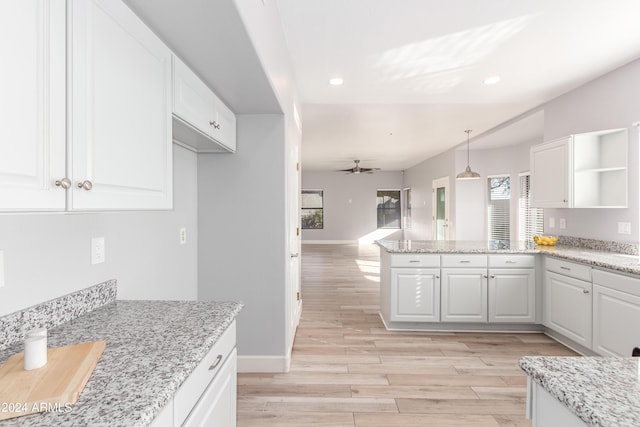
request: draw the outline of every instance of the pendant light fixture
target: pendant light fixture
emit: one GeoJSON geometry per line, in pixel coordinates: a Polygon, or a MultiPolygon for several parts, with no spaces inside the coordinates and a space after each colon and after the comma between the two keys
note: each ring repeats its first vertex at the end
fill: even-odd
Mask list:
{"type": "Polygon", "coordinates": [[[455,179],[462,180],[472,180],[480,178],[480,174],[471,170],[469,163],[469,150],[470,150],[469,146],[470,142],[469,141],[471,130],[467,129],[469,130],[465,130],[465,133],[467,133],[467,166],[465,170],[457,175],[455,179]]]}

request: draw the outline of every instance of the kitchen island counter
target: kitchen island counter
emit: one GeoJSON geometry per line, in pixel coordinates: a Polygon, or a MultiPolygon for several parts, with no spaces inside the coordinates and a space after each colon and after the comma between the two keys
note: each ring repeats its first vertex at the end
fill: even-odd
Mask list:
{"type": "MultiPolygon", "coordinates": [[[[142,426],[149,425],[160,412],[170,401],[180,386],[193,371],[209,350],[232,323],[242,307],[241,303],[229,302],[160,301],[125,301],[117,300],[48,330],[48,347],[57,347],[97,340],[106,340],[106,348],[77,402],[67,411],[41,413],[0,421],[0,426],[85,425],[142,426]]],[[[9,357],[23,350],[21,342],[0,351],[0,363],[4,363],[9,357]]]]}
{"type": "Polygon", "coordinates": [[[526,372],[533,383],[537,384],[587,425],[605,427],[635,427],[640,425],[640,379],[638,375],[638,358],[582,357],[523,357],[520,361],[521,368],[526,372]]]}
{"type": "Polygon", "coordinates": [[[592,249],[576,246],[563,245],[551,246],[536,246],[533,242],[517,241],[457,241],[453,240],[447,241],[412,240],[379,240],[375,243],[389,254],[414,254],[421,253],[446,254],[541,254],[584,264],[613,270],[624,273],[640,275],[640,256],[615,252],[612,250],[592,249]]]}

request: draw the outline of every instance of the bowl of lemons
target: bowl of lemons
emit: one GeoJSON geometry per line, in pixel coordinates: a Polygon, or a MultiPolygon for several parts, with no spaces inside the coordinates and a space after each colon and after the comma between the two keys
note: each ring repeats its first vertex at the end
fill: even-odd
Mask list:
{"type": "Polygon", "coordinates": [[[555,245],[557,241],[557,237],[555,236],[537,236],[537,235],[533,237],[534,242],[538,245],[545,246],[553,246],[555,245]]]}

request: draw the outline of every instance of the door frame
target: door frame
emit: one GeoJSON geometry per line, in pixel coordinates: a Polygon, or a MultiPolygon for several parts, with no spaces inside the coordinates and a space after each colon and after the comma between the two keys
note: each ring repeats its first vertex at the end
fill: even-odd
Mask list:
{"type": "Polygon", "coordinates": [[[445,188],[445,222],[444,226],[445,234],[445,240],[450,240],[450,234],[451,223],[450,218],[450,180],[449,176],[439,178],[432,180],[432,239],[437,240],[436,220],[437,208],[437,188],[445,188]]]}

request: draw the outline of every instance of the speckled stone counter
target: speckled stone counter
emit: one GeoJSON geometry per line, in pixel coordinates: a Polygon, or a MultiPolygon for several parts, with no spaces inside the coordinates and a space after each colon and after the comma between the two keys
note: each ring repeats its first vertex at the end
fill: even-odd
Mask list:
{"type": "Polygon", "coordinates": [[[640,275],[640,256],[572,246],[560,245],[549,247],[535,246],[532,242],[516,241],[434,241],[412,240],[380,240],[375,243],[383,249],[390,253],[494,253],[499,254],[511,253],[515,254],[520,253],[541,253],[558,258],[631,274],[640,275]]]}
{"type": "Polygon", "coordinates": [[[638,358],[561,357],[523,357],[520,361],[520,366],[531,378],[588,425],[604,427],[640,427],[640,381],[638,377],[638,358]]]}
{"type": "MultiPolygon", "coordinates": [[[[233,302],[136,301],[115,301],[49,330],[48,342],[50,348],[97,340],[107,340],[107,346],[79,399],[70,412],[50,412],[25,416],[0,422],[0,426],[88,426],[148,426],[173,396],[175,392],[231,323],[242,308],[242,304],[233,302]]],[[[0,351],[0,363],[22,350],[22,344],[18,343],[0,351]]]]}

